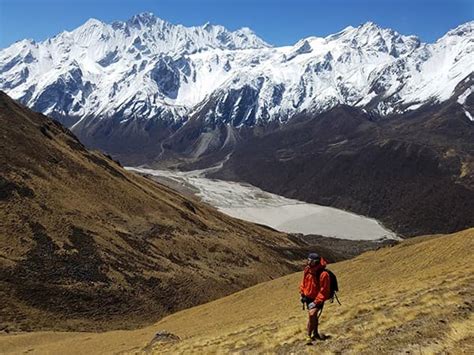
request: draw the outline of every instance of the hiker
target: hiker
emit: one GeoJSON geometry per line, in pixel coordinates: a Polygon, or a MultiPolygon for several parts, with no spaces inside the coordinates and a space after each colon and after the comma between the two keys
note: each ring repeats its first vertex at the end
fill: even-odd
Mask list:
{"type": "Polygon", "coordinates": [[[322,257],[315,253],[310,253],[307,260],[307,264],[304,270],[304,276],[299,288],[301,296],[301,301],[307,308],[309,317],[307,327],[308,342],[311,343],[311,340],[322,339],[318,332],[318,313],[321,314],[324,304],[324,302],[330,298],[330,277],[328,272],[322,272],[325,270],[327,263],[322,257]]]}

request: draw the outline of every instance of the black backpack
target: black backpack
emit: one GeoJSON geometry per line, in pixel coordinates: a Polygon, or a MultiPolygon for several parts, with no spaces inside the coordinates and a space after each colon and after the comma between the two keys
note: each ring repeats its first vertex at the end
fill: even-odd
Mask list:
{"type": "Polygon", "coordinates": [[[339,291],[338,285],[338,281],[336,276],[333,272],[328,269],[325,269],[324,271],[328,273],[330,281],[330,293],[329,298],[331,301],[331,303],[333,303],[335,298],[339,304],[340,306],[341,304],[337,296],[337,292],[339,291]]]}

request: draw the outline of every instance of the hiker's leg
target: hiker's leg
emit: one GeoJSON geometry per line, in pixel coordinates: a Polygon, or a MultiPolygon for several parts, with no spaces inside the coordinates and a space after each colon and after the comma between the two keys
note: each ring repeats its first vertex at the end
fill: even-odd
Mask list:
{"type": "Polygon", "coordinates": [[[312,309],[308,311],[308,324],[307,326],[308,336],[312,337],[315,330],[315,328],[317,333],[318,322],[317,315],[317,311],[316,309],[312,309]]]}
{"type": "Polygon", "coordinates": [[[313,333],[312,336],[318,338],[318,339],[320,338],[318,330],[319,323],[319,319],[317,315],[318,315],[318,310],[317,310],[314,317],[315,319],[315,324],[313,329],[313,333]]]}

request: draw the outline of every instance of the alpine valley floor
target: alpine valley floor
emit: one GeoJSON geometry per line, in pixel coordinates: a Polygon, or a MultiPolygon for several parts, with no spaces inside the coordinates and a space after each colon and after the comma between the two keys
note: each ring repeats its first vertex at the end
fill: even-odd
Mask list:
{"type": "Polygon", "coordinates": [[[338,209],[305,202],[270,193],[249,184],[215,179],[205,178],[205,172],[214,168],[184,172],[130,167],[129,170],[144,174],[182,193],[188,193],[211,205],[227,215],[247,221],[268,226],[282,232],[320,235],[330,237],[351,240],[398,240],[397,235],[380,224],[377,220],[338,209]]]}
{"type": "Polygon", "coordinates": [[[297,273],[260,284],[215,301],[170,315],[152,326],[132,331],[116,331],[101,333],[79,333],[41,332],[0,335],[0,349],[5,353],[76,353],[81,354],[104,353],[331,353],[459,353],[472,354],[474,350],[474,316],[472,311],[474,290],[474,228],[453,234],[425,236],[406,240],[395,246],[367,252],[354,259],[330,265],[330,269],[338,275],[341,290],[339,294],[342,305],[329,304],[323,313],[320,330],[328,339],[310,346],[304,345],[304,330],[306,313],[301,310],[297,288],[302,273],[297,273]],[[180,338],[175,340],[173,336],[153,339],[158,331],[165,331],[180,338]]]}

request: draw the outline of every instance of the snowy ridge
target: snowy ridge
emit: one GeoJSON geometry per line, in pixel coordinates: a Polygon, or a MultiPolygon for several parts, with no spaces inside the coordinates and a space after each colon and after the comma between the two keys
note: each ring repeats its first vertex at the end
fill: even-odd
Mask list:
{"type": "Polygon", "coordinates": [[[474,60],[474,21],[459,26],[432,44],[421,43],[416,36],[404,36],[390,29],[384,29],[370,22],[357,27],[348,27],[338,33],[323,38],[311,37],[301,40],[293,46],[273,48],[247,28],[231,32],[220,26],[206,24],[197,28],[171,24],[149,13],[142,13],[124,22],[108,24],[92,19],[73,31],[62,33],[41,43],[26,40],[18,42],[0,52],[0,89],[36,110],[67,121],[75,129],[84,129],[90,119],[109,118],[123,122],[133,119],[155,119],[183,123],[193,114],[202,114],[210,122],[222,121],[238,127],[276,120],[284,121],[301,112],[322,112],[340,104],[359,106],[383,116],[416,108],[427,102],[447,100],[451,96],[456,85],[471,73],[474,60]]]}
{"type": "Polygon", "coordinates": [[[18,42],[0,52],[0,89],[5,90],[9,95],[42,112],[53,115],[78,117],[119,114],[128,118],[139,115],[151,117],[169,110],[174,115],[181,115],[182,100],[176,100],[182,73],[185,81],[190,68],[186,58],[189,54],[215,49],[237,50],[247,48],[265,48],[269,46],[246,27],[232,33],[221,26],[206,24],[200,27],[187,27],[171,24],[148,13],[142,13],[125,22],[104,23],[92,18],[74,31],[62,33],[41,43],[28,40],[18,42]]]}

